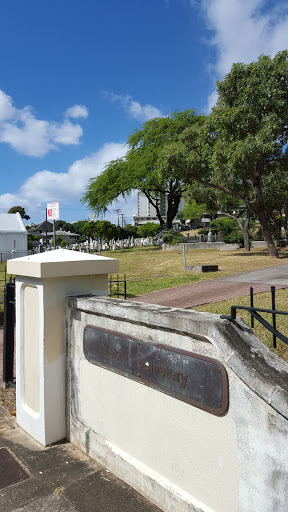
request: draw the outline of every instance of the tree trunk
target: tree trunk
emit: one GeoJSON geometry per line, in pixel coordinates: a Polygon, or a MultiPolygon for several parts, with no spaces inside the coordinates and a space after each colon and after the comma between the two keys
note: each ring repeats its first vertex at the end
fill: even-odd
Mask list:
{"type": "Polygon", "coordinates": [[[249,226],[250,216],[248,212],[247,211],[246,219],[245,217],[244,225],[242,229],[244,245],[244,249],[243,247],[244,252],[248,252],[250,251],[249,234],[249,226]]]}
{"type": "Polygon", "coordinates": [[[288,193],[287,195],[284,209],[284,213],[283,224],[285,232],[286,244],[287,246],[288,238],[288,193]]]}
{"type": "Polygon", "coordinates": [[[172,223],[174,219],[177,214],[181,197],[181,195],[178,196],[180,197],[175,197],[175,196],[169,200],[169,196],[168,198],[168,202],[167,215],[166,225],[167,229],[172,229],[173,225],[172,223]]]}
{"type": "Polygon", "coordinates": [[[167,196],[167,212],[166,225],[167,229],[172,229],[173,226],[172,223],[178,212],[181,196],[181,192],[177,190],[177,189],[171,182],[170,184],[170,188],[169,192],[167,196]]]}
{"type": "Polygon", "coordinates": [[[260,188],[260,183],[254,182],[253,186],[256,202],[256,213],[259,220],[268,251],[271,256],[275,258],[279,258],[279,255],[275,246],[273,240],[265,212],[264,208],[264,204],[260,188]]]}
{"type": "Polygon", "coordinates": [[[279,248],[280,245],[280,240],[281,236],[278,223],[277,222],[277,217],[274,211],[272,213],[272,219],[274,227],[274,231],[276,239],[276,243],[279,248]]]}
{"type": "Polygon", "coordinates": [[[143,192],[147,198],[150,204],[155,207],[157,217],[159,221],[161,228],[163,229],[165,225],[165,222],[162,216],[161,215],[159,207],[156,200],[151,195],[150,193],[144,190],[143,191],[143,192]]]}
{"type": "Polygon", "coordinates": [[[241,221],[242,219],[238,217],[237,216],[227,212],[222,212],[224,213],[229,217],[236,220],[241,231],[243,236],[243,245],[244,243],[243,251],[246,252],[250,252],[249,233],[250,212],[247,206],[246,216],[243,225],[241,221]]]}

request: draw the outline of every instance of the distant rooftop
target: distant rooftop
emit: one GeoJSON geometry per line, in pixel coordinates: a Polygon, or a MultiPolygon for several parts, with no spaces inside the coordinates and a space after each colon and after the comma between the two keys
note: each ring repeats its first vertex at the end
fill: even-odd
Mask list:
{"type": "Polygon", "coordinates": [[[0,213],[0,233],[27,233],[27,231],[23,223],[23,221],[19,213],[14,214],[4,213],[0,213]]]}
{"type": "Polygon", "coordinates": [[[53,223],[50,222],[45,220],[46,221],[44,221],[38,225],[37,226],[35,225],[30,228],[29,227],[29,231],[38,231],[43,232],[47,230],[47,231],[51,231],[53,228],[53,223]]]}

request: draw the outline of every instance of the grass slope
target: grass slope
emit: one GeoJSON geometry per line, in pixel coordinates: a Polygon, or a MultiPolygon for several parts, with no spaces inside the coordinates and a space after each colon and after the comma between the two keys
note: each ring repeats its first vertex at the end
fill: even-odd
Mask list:
{"type": "MultiPolygon", "coordinates": [[[[231,306],[233,305],[244,306],[250,306],[250,298],[247,296],[236,298],[221,302],[194,307],[193,310],[202,311],[219,314],[229,315],[231,306]]],[[[279,356],[287,362],[288,362],[288,345],[278,339],[276,340],[277,348],[274,350],[272,343],[272,334],[263,327],[260,323],[255,320],[255,327],[253,331],[262,342],[279,356]]],[[[287,311],[288,307],[288,289],[282,289],[280,290],[276,290],[276,309],[282,311],[287,311]]],[[[271,294],[269,293],[260,293],[254,295],[254,307],[257,307],[267,309],[271,309],[271,294]]],[[[279,331],[287,337],[288,337],[288,316],[277,315],[276,320],[277,324],[276,326],[279,331]]],[[[249,313],[243,310],[238,310],[236,315],[241,317],[249,327],[250,325],[250,317],[249,313]]],[[[272,314],[260,313],[262,317],[272,325],[272,314]]]]}

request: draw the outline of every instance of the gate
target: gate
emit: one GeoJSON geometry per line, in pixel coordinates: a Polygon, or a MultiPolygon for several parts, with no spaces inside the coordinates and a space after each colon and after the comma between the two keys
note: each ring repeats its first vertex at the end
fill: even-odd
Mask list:
{"type": "Polygon", "coordinates": [[[10,280],[5,284],[4,291],[4,321],[3,344],[3,381],[4,385],[8,385],[15,386],[14,365],[14,342],[15,320],[15,282],[10,276],[10,280]]]}

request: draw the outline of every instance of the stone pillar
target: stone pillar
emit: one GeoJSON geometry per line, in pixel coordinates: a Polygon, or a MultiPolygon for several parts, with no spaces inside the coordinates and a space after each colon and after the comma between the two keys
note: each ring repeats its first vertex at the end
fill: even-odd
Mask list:
{"type": "Polygon", "coordinates": [[[8,261],[7,271],[16,276],[16,411],[18,424],[35,439],[44,446],[58,441],[66,437],[65,412],[65,298],[70,295],[92,294],[100,296],[108,296],[108,273],[118,273],[118,260],[106,257],[96,256],[69,250],[60,249],[52,251],[16,259],[8,261]]]}

